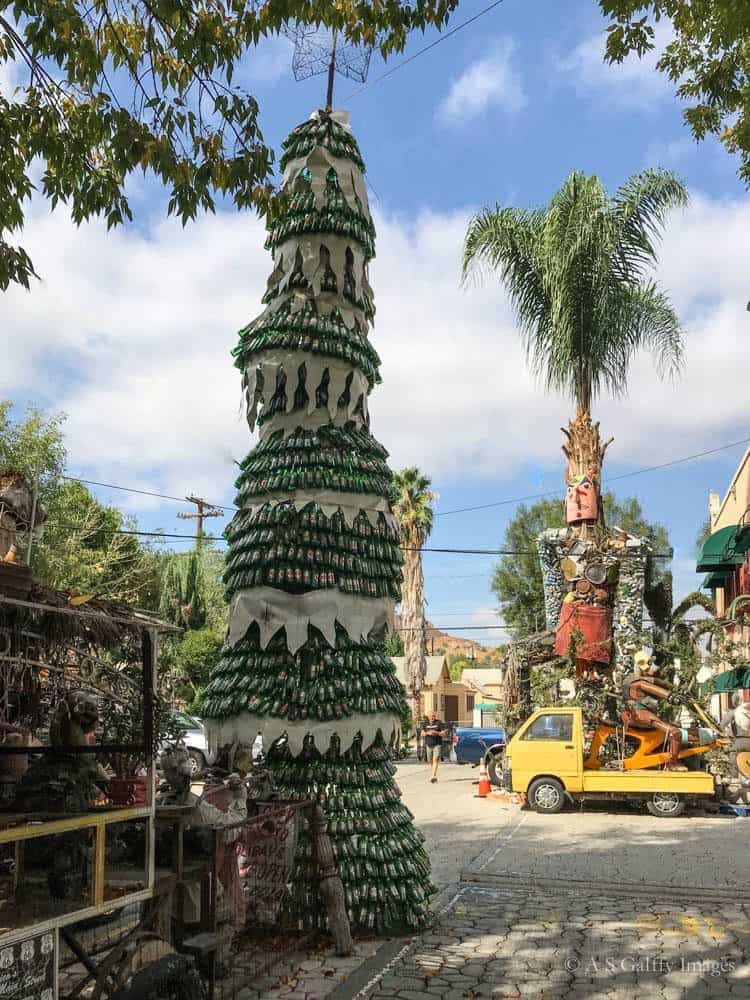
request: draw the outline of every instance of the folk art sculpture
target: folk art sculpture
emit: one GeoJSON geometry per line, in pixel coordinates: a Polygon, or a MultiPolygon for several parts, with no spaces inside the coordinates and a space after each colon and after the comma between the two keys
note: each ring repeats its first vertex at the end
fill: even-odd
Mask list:
{"type": "Polygon", "coordinates": [[[213,744],[252,743],[259,731],[281,798],[317,800],[324,809],[351,926],[374,930],[417,929],[426,923],[429,886],[429,862],[393,779],[390,744],[397,736],[404,695],[381,643],[400,592],[401,562],[399,528],[390,510],[391,478],[385,450],[370,433],[368,396],[379,380],[379,358],[367,337],[374,318],[374,299],[367,275],[376,237],[369,210],[362,158],[345,112],[317,111],[287,137],[281,161],[285,207],[270,223],[267,246],[274,258],[261,315],[241,331],[235,362],[242,372],[250,428],[258,424],[259,442],[242,464],[237,486],[237,512],[227,532],[229,547],[225,583],[232,606],[225,650],[205,692],[204,711],[213,744]]]}
{"type": "Polygon", "coordinates": [[[647,540],[635,537],[617,528],[610,530],[604,525],[599,476],[608,441],[602,447],[595,424],[593,439],[597,449],[595,455],[581,454],[564,445],[563,450],[567,457],[565,513],[566,528],[546,530],[538,536],[537,545],[542,570],[547,628],[555,633],[554,653],[558,656],[570,656],[575,661],[577,678],[600,679],[613,670],[622,678],[636,649],[643,622],[642,609],[646,575],[647,540]]]}

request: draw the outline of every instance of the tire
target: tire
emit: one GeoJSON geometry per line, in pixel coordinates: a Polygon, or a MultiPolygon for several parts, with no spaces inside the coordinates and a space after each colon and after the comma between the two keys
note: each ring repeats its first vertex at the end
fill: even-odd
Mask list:
{"type": "Polygon", "coordinates": [[[530,785],[528,791],[528,801],[536,812],[544,814],[555,814],[561,812],[565,803],[565,794],[563,785],[556,779],[544,777],[536,779],[530,785]]]}
{"type": "Polygon", "coordinates": [[[194,778],[206,768],[206,761],[200,750],[190,749],[188,752],[190,760],[191,770],[191,778],[194,778]]]}
{"type": "Polygon", "coordinates": [[[491,784],[496,787],[503,787],[502,757],[502,747],[491,747],[485,758],[489,779],[491,784]]]}
{"type": "Polygon", "coordinates": [[[651,815],[659,818],[674,818],[679,816],[684,812],[685,806],[685,800],[676,793],[666,792],[656,792],[647,800],[646,805],[648,810],[651,815]]]}

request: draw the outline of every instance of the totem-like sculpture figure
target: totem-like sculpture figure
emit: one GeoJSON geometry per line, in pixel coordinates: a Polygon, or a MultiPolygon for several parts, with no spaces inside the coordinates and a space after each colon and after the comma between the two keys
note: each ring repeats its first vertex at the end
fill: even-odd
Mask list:
{"type": "Polygon", "coordinates": [[[647,542],[618,529],[609,530],[604,526],[599,477],[605,446],[600,451],[597,461],[587,466],[585,460],[564,449],[568,459],[565,510],[566,528],[542,531],[537,540],[543,578],[547,628],[555,632],[554,653],[559,656],[571,655],[575,661],[577,678],[595,678],[615,668],[622,677],[637,645],[642,628],[647,542]]]}
{"type": "Polygon", "coordinates": [[[351,924],[371,930],[423,927],[430,888],[427,856],[393,778],[390,744],[398,735],[404,694],[381,642],[400,594],[401,560],[399,529],[390,509],[391,480],[386,451],[369,432],[368,394],[379,380],[379,360],[367,336],[375,311],[367,264],[374,254],[374,229],[369,211],[362,158],[345,112],[318,111],[289,135],[281,161],[286,208],[271,221],[268,243],[274,262],[264,298],[266,310],[242,332],[235,362],[242,371],[250,426],[258,424],[260,441],[244,461],[237,485],[237,513],[227,532],[229,546],[225,582],[232,606],[226,648],[205,692],[204,711],[213,744],[252,744],[258,732],[281,798],[316,800],[324,808],[351,924]]]}

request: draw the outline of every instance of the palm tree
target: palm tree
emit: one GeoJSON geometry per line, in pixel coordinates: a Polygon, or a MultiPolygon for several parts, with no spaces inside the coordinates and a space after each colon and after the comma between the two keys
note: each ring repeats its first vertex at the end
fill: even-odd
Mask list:
{"type": "Polygon", "coordinates": [[[415,716],[419,713],[418,695],[424,683],[426,668],[425,620],[424,611],[424,582],[421,550],[432,529],[433,519],[432,503],[436,495],[430,490],[431,480],[420,473],[415,466],[393,474],[394,499],[393,512],[400,522],[404,553],[403,579],[401,601],[401,615],[403,630],[403,641],[409,692],[412,696],[415,716]]]}
{"type": "Polygon", "coordinates": [[[653,352],[659,375],[673,374],[681,368],[683,349],[681,326],[673,307],[648,274],[657,261],[656,244],[669,209],[687,204],[688,194],[682,182],[669,171],[649,170],[632,177],[609,199],[599,178],[575,172],[568,177],[546,209],[486,208],[470,221],[463,252],[463,279],[484,269],[495,271],[508,290],[533,373],[542,377],[547,391],[564,391],[576,404],[575,418],[564,431],[568,479],[587,473],[600,485],[601,469],[608,442],[602,444],[598,423],[592,424],[591,405],[604,390],[617,397],[626,393],[629,362],[641,347],[653,352]]]}

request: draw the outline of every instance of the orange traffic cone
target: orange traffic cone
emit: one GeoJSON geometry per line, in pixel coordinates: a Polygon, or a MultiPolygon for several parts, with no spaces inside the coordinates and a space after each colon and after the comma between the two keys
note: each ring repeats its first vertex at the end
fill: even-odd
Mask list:
{"type": "Polygon", "coordinates": [[[477,795],[479,797],[485,797],[491,792],[491,786],[488,775],[486,762],[483,758],[480,764],[478,788],[477,795]]]}

